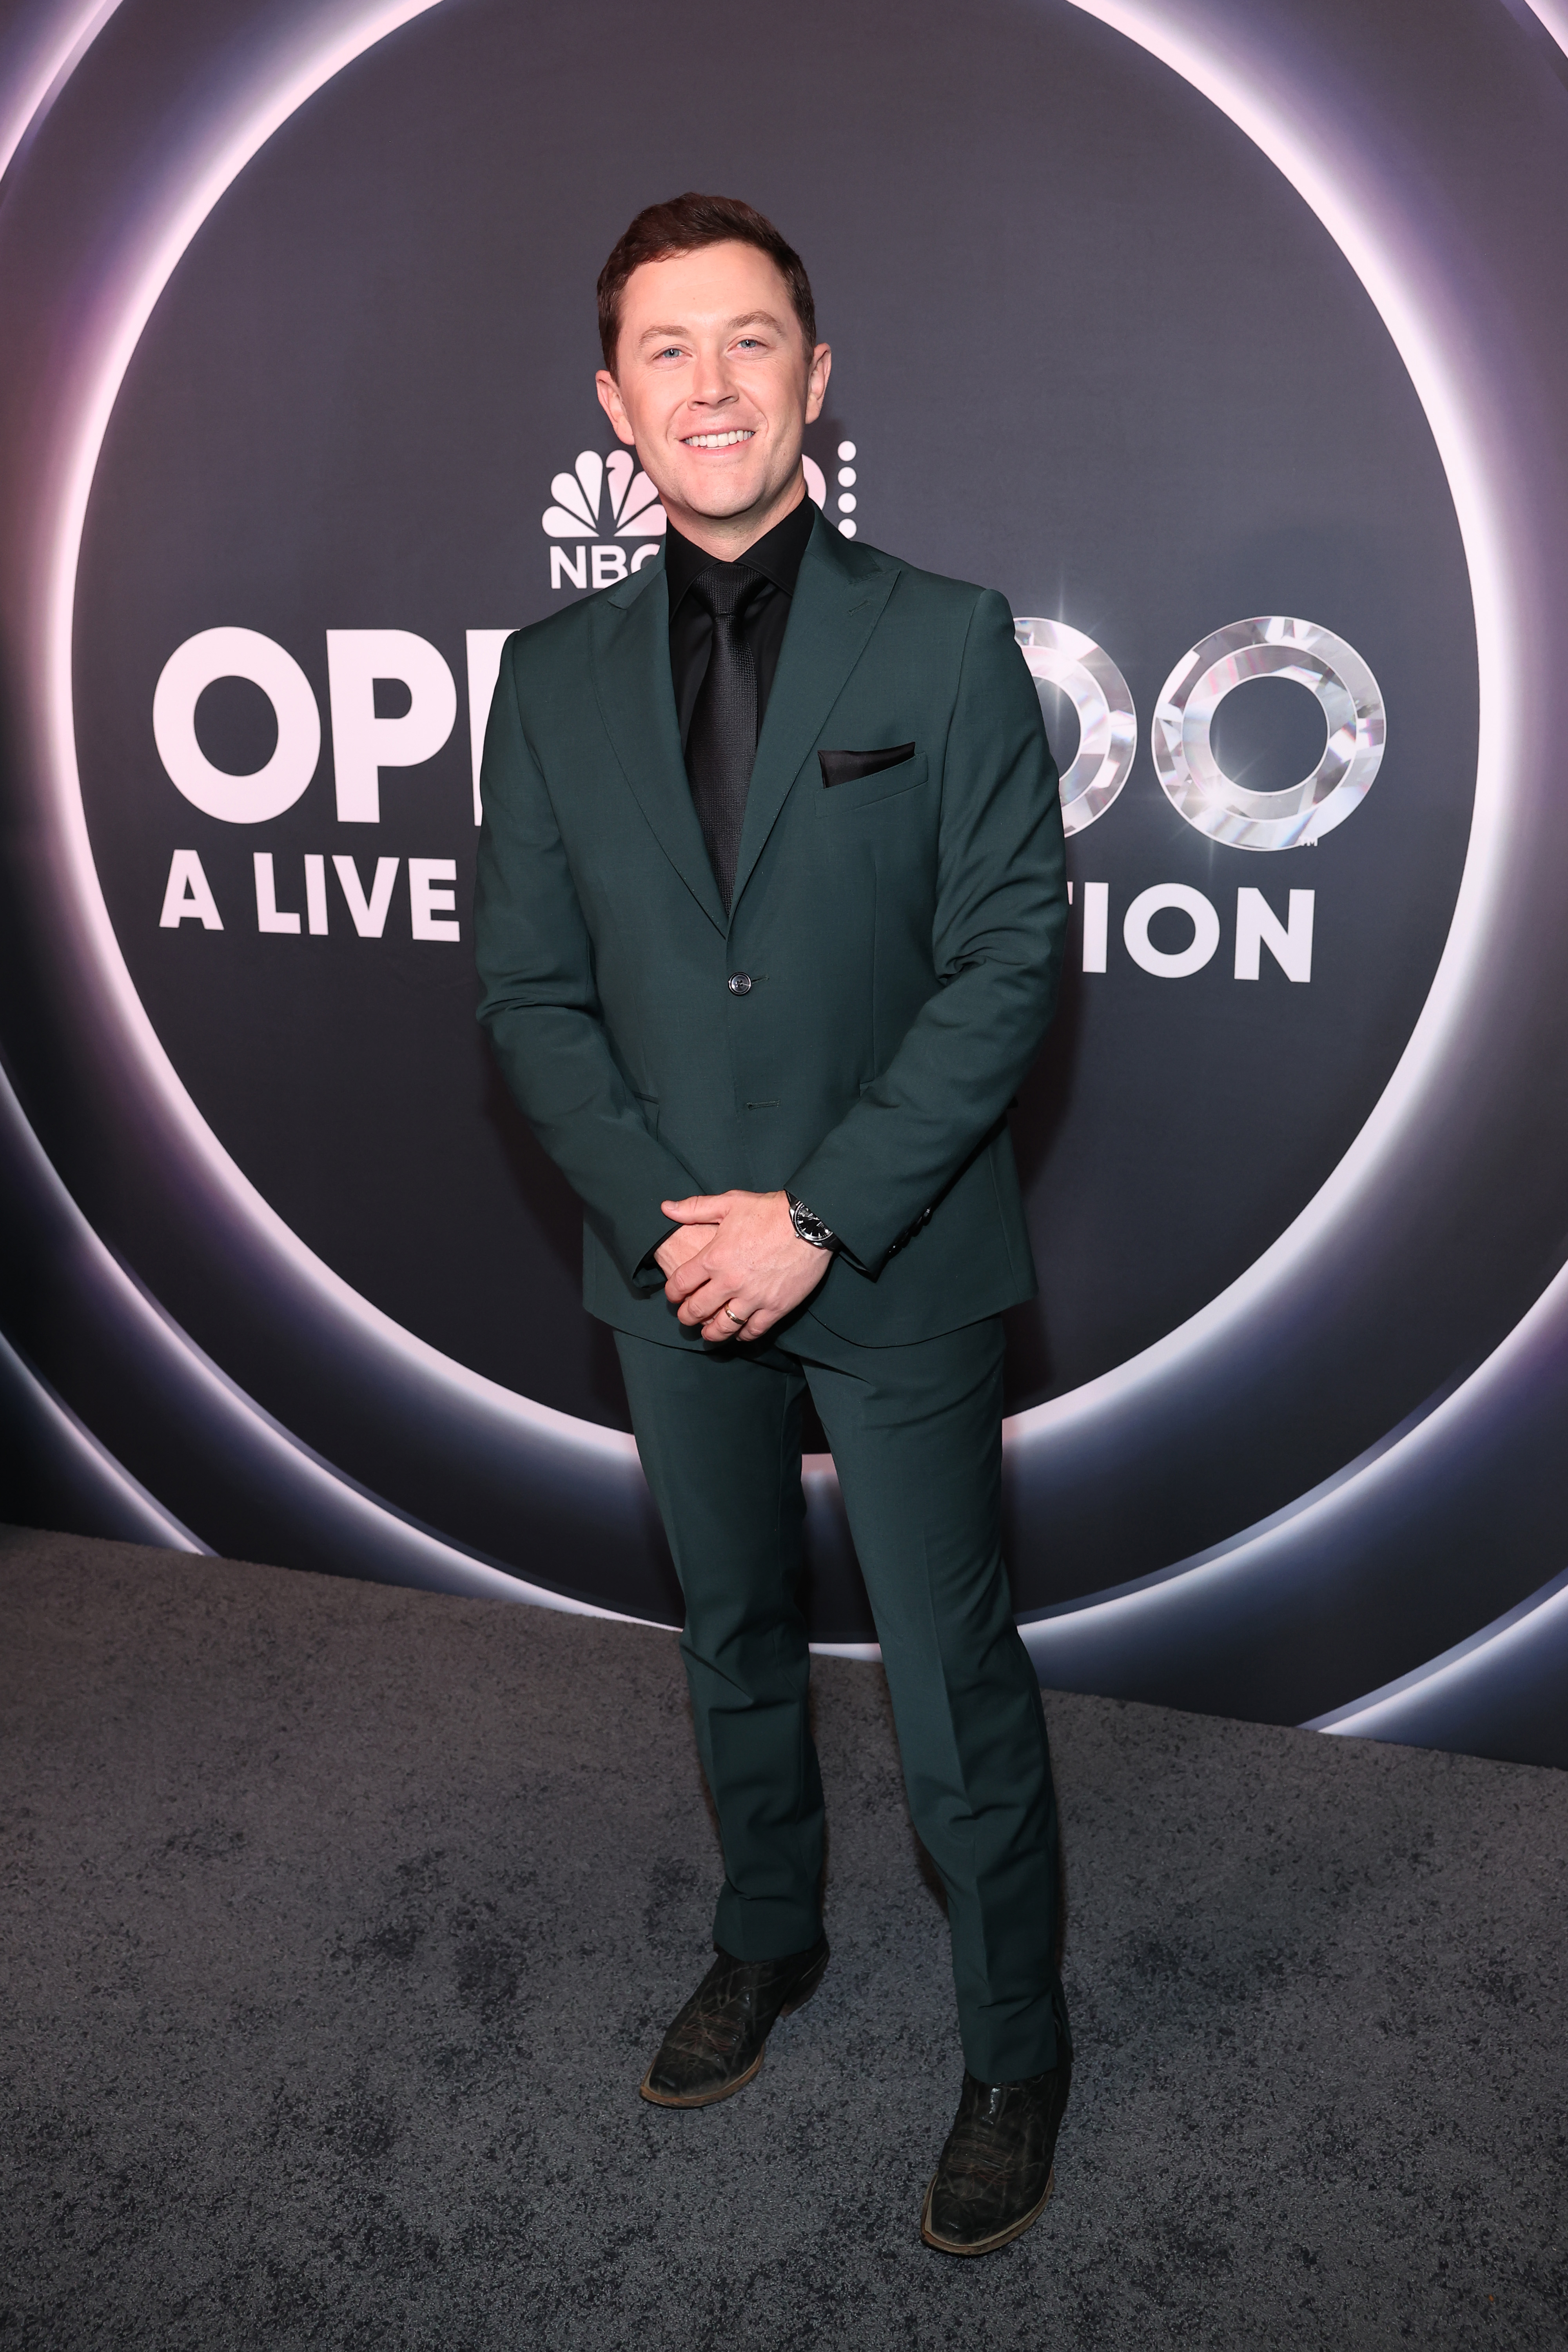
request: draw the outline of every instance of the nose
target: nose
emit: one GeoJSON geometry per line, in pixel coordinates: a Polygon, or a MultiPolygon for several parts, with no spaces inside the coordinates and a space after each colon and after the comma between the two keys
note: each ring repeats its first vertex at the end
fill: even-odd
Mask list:
{"type": "Polygon", "coordinates": [[[733,403],[738,395],[730,380],[721,350],[699,351],[689,397],[692,404],[707,408],[718,408],[733,403]]]}

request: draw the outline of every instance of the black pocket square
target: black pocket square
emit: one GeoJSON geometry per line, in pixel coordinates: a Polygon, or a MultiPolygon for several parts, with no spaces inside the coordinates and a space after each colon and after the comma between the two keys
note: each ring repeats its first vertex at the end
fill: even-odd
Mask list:
{"type": "Polygon", "coordinates": [[[916,744],[912,741],[905,744],[864,751],[844,750],[819,750],[818,756],[825,788],[857,781],[906,762],[915,755],[916,744]]]}

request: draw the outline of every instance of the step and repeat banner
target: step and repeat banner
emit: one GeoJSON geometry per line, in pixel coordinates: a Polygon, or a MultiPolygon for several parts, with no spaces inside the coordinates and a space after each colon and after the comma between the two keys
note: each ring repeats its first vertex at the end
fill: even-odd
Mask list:
{"type": "MultiPolygon", "coordinates": [[[[18,1514],[289,1564],[675,1621],[679,1603],[637,1465],[611,1343],[579,1307],[577,1207],[502,1092],[476,1025],[470,928],[479,742],[504,635],[655,560],[664,518],[594,400],[595,272],[632,213],[689,185],[747,196],[805,255],[835,361],[830,409],[808,436],[808,487],[836,529],[1006,593],[1061,764],[1074,906],[1063,1009],[1014,1118],[1043,1287],[1009,1325],[1009,1547],[1020,1619],[1047,1683],[1544,1760],[1568,1761],[1568,1290],[1567,926],[1568,324],[1551,291],[1568,256],[1568,67],[1545,0],[801,0],[705,37],[664,0],[252,0],[38,4],[0,34],[4,711],[5,1399],[18,1514]]],[[[813,1629],[829,1645],[873,1639],[826,1457],[810,1461],[813,1629]]]]}

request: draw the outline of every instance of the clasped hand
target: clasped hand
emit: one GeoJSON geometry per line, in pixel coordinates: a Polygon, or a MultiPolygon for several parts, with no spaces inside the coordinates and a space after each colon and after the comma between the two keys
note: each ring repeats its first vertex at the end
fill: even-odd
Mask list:
{"type": "Polygon", "coordinates": [[[831,1254],[807,1244],[795,1234],[784,1192],[731,1192],[661,1202],[662,1213],[680,1227],[655,1251],[655,1261],[666,1276],[665,1292],[684,1325],[701,1328],[702,1338],[712,1342],[758,1339],[807,1297],[827,1272],[831,1254]]]}

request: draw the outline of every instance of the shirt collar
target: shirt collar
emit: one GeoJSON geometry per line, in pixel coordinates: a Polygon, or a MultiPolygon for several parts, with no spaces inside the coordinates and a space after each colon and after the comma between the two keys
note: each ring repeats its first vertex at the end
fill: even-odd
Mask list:
{"type": "MultiPolygon", "coordinates": [[[[762,573],[785,594],[793,597],[802,560],[815,523],[816,509],[807,495],[778,523],[743,552],[737,563],[762,573]]],[[[683,536],[673,524],[667,525],[665,563],[668,585],[669,610],[672,615],[697,577],[717,561],[683,536]]]]}

